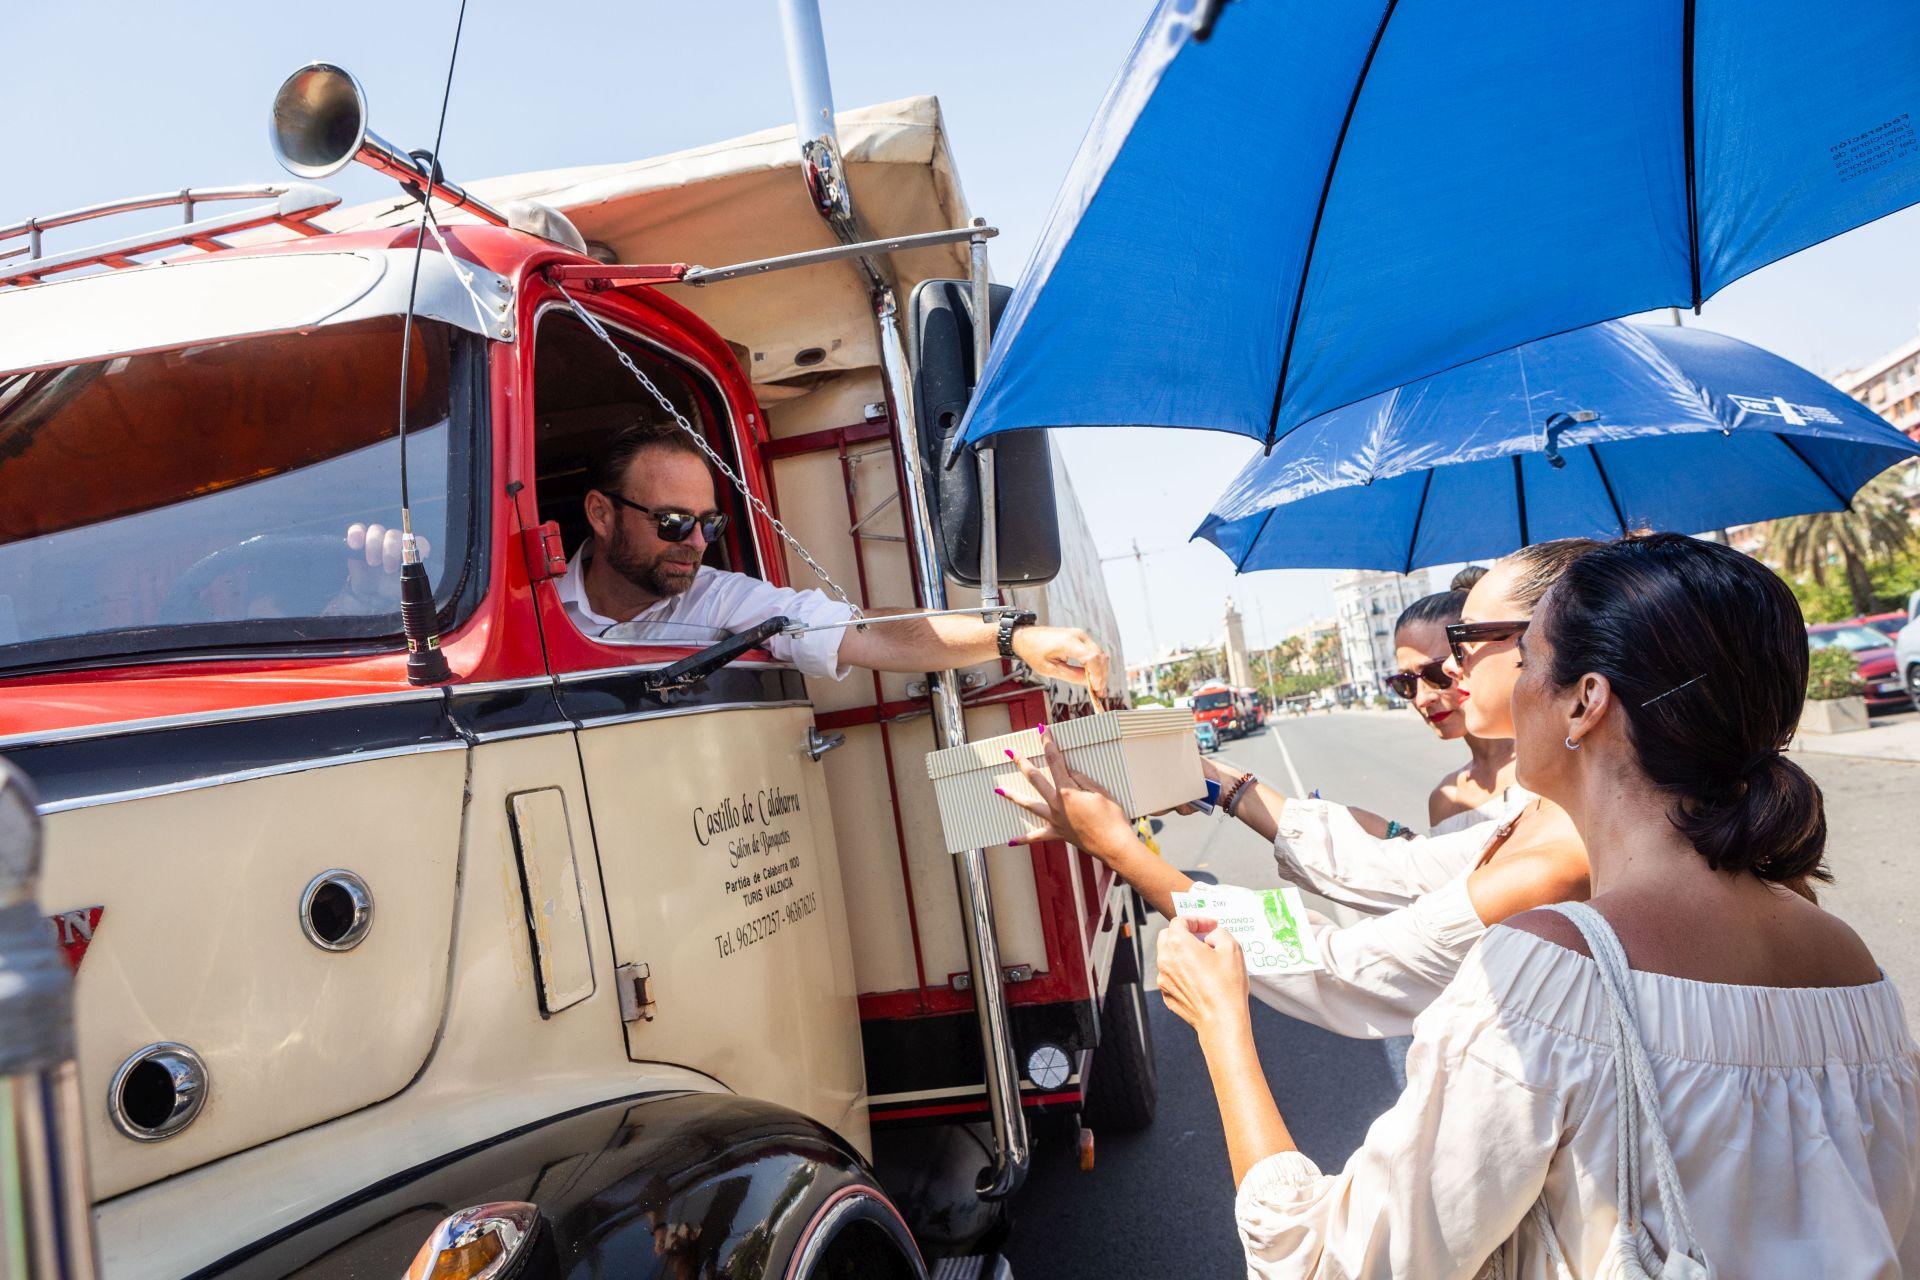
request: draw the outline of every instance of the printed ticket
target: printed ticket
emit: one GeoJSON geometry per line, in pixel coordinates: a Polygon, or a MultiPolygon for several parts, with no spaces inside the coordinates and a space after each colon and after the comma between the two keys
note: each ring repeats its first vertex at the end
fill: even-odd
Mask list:
{"type": "Polygon", "coordinates": [[[1264,890],[1196,885],[1192,891],[1172,895],[1177,916],[1202,916],[1217,920],[1239,942],[1248,974],[1284,974],[1316,971],[1322,968],[1316,940],[1307,925],[1307,914],[1298,889],[1290,887],[1264,890]]]}

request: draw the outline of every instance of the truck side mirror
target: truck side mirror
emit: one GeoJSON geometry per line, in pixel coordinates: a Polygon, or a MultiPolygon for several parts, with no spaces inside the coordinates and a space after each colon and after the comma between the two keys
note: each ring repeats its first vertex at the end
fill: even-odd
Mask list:
{"type": "MultiPolygon", "coordinates": [[[[970,288],[967,280],[929,279],[915,286],[909,301],[908,353],[913,372],[913,395],[934,518],[948,574],[969,586],[980,584],[981,499],[975,449],[968,447],[950,468],[946,463],[977,379],[970,288]]],[[[1042,585],[1058,575],[1062,558],[1050,446],[1044,429],[996,434],[993,438],[1000,582],[1002,588],[1042,585]]],[[[1012,289],[995,284],[989,288],[989,306],[996,325],[1012,289]]]]}

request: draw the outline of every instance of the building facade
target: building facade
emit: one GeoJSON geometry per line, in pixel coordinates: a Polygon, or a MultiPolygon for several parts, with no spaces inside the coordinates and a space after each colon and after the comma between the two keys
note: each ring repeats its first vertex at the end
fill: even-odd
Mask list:
{"type": "Polygon", "coordinates": [[[1340,630],[1337,618],[1325,617],[1310,620],[1287,632],[1283,638],[1297,642],[1297,652],[1291,663],[1290,670],[1293,674],[1305,675],[1315,673],[1319,668],[1315,660],[1316,652],[1324,641],[1331,638],[1338,642],[1340,630]]]}
{"type": "Polygon", "coordinates": [[[1917,336],[1861,368],[1844,372],[1833,379],[1835,385],[1886,419],[1910,437],[1920,440],[1920,336],[1917,336]]]}
{"type": "Polygon", "coordinates": [[[1404,608],[1431,591],[1426,570],[1407,575],[1376,571],[1345,571],[1334,578],[1335,619],[1340,637],[1345,681],[1358,695],[1369,696],[1380,691],[1380,681],[1394,670],[1393,625],[1404,608]]]}
{"type": "MultiPolygon", "coordinates": [[[[1833,384],[1915,440],[1920,440],[1920,334],[1859,368],[1847,370],[1831,378],[1833,384]]],[[[1728,527],[1726,531],[1729,544],[1747,554],[1763,559],[1770,521],[1728,527]]],[[[1906,466],[1901,473],[1909,502],[1920,496],[1920,468],[1906,466]]]]}

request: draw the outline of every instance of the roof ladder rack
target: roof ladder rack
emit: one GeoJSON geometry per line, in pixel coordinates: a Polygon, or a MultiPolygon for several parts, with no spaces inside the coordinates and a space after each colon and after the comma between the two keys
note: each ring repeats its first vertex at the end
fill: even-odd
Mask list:
{"type": "Polygon", "coordinates": [[[139,265],[136,255],[188,246],[211,252],[231,247],[217,237],[272,225],[310,236],[326,234],[311,221],[339,204],[341,198],[324,188],[303,183],[193,188],[118,200],[0,226],[0,243],[25,238],[25,246],[0,250],[0,287],[37,283],[49,275],[98,266],[121,268],[139,265]],[[42,235],[47,230],[150,209],[176,206],[182,208],[182,223],[51,256],[43,255],[42,235]],[[269,201],[223,215],[195,220],[197,205],[244,200],[269,201]]]}

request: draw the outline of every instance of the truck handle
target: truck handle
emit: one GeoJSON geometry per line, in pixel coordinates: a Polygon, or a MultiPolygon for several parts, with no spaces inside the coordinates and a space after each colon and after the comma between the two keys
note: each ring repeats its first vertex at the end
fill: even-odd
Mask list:
{"type": "Polygon", "coordinates": [[[643,689],[650,692],[680,691],[689,688],[792,625],[788,617],[776,615],[745,631],[717,642],[666,667],[648,670],[640,676],[643,689]]]}

